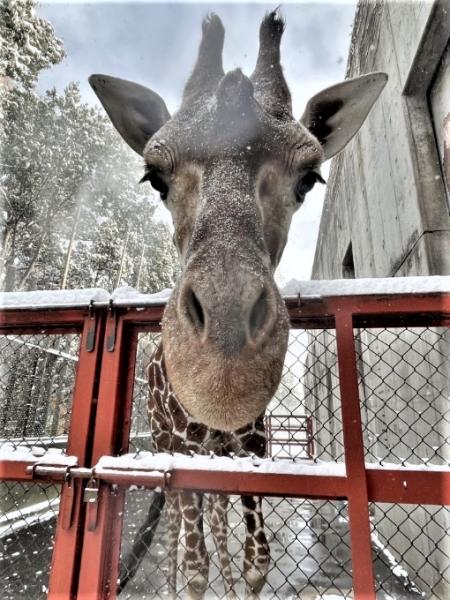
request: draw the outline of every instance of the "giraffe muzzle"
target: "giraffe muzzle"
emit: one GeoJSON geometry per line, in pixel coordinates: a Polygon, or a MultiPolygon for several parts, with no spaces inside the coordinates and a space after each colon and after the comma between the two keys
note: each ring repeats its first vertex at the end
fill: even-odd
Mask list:
{"type": "Polygon", "coordinates": [[[182,324],[191,329],[191,335],[198,337],[202,344],[210,344],[225,356],[234,356],[240,354],[244,349],[256,351],[266,340],[275,326],[277,315],[277,307],[275,294],[273,288],[267,284],[262,286],[259,282],[255,286],[250,284],[240,293],[232,295],[227,289],[222,298],[219,293],[212,294],[198,286],[188,282],[182,288],[178,305],[178,315],[182,324]]]}

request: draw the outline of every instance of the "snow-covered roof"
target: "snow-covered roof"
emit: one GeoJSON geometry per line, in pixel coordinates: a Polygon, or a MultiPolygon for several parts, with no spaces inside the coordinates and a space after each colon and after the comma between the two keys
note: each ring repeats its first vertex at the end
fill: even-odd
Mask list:
{"type": "MultiPolygon", "coordinates": [[[[422,277],[406,277],[301,281],[291,280],[282,291],[284,297],[318,298],[323,297],[334,297],[354,295],[418,294],[435,293],[450,293],[450,276],[426,276],[422,277]]],[[[96,288],[90,288],[78,290],[61,290],[0,293],[0,309],[20,309],[57,308],[70,307],[77,308],[88,307],[92,301],[97,305],[106,305],[111,301],[117,306],[142,307],[165,304],[169,298],[172,290],[168,288],[153,294],[144,294],[130,287],[120,287],[111,294],[104,289],[96,288]]]]}

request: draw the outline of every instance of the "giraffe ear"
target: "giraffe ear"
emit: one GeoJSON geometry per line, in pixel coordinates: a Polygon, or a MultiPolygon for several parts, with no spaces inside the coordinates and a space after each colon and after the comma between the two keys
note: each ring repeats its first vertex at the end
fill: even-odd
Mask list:
{"type": "Polygon", "coordinates": [[[323,90],[310,99],[300,120],[321,143],[325,154],[325,161],[341,151],[359,130],[375,102],[386,84],[388,77],[385,73],[375,72],[347,80],[323,90]]]}
{"type": "Polygon", "coordinates": [[[162,127],[166,121],[170,119],[170,115],[162,98],[151,90],[139,84],[117,78],[99,74],[89,76],[89,83],[101,102],[114,126],[130,147],[142,156],[145,145],[152,135],[162,127]]]}

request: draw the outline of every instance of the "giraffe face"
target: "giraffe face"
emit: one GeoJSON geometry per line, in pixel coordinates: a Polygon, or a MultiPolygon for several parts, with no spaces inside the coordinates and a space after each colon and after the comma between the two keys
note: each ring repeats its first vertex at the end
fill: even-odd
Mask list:
{"type": "Polygon", "coordinates": [[[145,157],[146,170],[143,180],[149,180],[171,212],[175,229],[174,239],[184,268],[166,308],[163,321],[163,341],[168,376],[178,399],[194,418],[212,428],[227,430],[238,429],[258,417],[271,399],[280,380],[288,337],[288,319],[284,304],[275,285],[273,275],[284,248],[292,216],[315,183],[320,180],[319,164],[340,151],[359,129],[386,82],[387,76],[381,73],[368,74],[328,88],[310,99],[300,122],[293,119],[290,94],[280,63],[280,43],[285,24],[275,10],[263,19],[260,29],[260,44],[256,68],[249,79],[238,69],[225,74],[222,67],[224,27],[217,15],[211,15],[203,22],[203,34],[195,67],[185,87],[180,111],[171,118],[163,101],[156,93],[135,83],[101,75],[91,76],[90,82],[118,131],[132,148],[145,157]]]}
{"type": "MultiPolygon", "coordinates": [[[[274,281],[274,272],[283,252],[293,214],[301,205],[306,194],[320,178],[319,166],[323,158],[321,146],[305,127],[293,119],[281,123],[259,106],[251,93],[244,106],[221,108],[220,97],[196,113],[195,127],[191,127],[193,116],[182,112],[169,121],[148,143],[144,152],[149,177],[159,177],[152,182],[160,191],[173,219],[175,232],[174,239],[183,267],[183,271],[166,309],[163,322],[163,342],[169,379],[179,399],[192,416],[211,427],[224,430],[237,429],[262,414],[273,395],[280,380],[288,338],[288,320],[284,305],[274,281]]],[[[252,85],[243,75],[239,75],[241,82],[252,85]]]]}
{"type": "MultiPolygon", "coordinates": [[[[191,110],[178,113],[149,141],[144,152],[146,174],[144,175],[160,193],[162,201],[171,214],[174,226],[174,240],[182,265],[186,268],[194,256],[203,250],[200,246],[220,243],[223,236],[227,236],[227,227],[233,227],[237,234],[229,240],[229,245],[240,247],[245,240],[252,240],[255,246],[267,250],[269,268],[274,271],[282,256],[293,214],[301,207],[307,194],[317,182],[324,183],[320,174],[323,152],[318,140],[303,126],[292,118],[281,123],[264,110],[251,96],[248,105],[221,110],[216,98],[193,115],[191,110]]],[[[241,78],[250,82],[240,73],[241,78]]]]}

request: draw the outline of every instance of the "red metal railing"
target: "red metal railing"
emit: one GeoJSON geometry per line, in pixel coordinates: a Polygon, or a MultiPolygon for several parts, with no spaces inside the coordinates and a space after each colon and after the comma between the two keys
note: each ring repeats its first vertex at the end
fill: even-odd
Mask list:
{"type": "Polygon", "coordinates": [[[82,334],[67,450],[67,454],[78,458],[74,466],[43,464],[39,459],[15,460],[13,455],[0,462],[0,480],[31,482],[36,480],[62,483],[62,493],[53,554],[48,596],[51,600],[77,598],[114,598],[118,569],[125,487],[131,483],[151,488],[158,486],[168,488],[324,499],[347,499],[352,553],[354,596],[359,600],[375,600],[375,592],[370,535],[369,502],[450,505],[450,470],[444,467],[431,470],[413,469],[367,468],[365,464],[354,334],[354,327],[450,327],[450,294],[392,295],[317,298],[303,301],[288,299],[287,304],[293,328],[312,329],[333,328],[336,334],[345,457],[345,475],[331,476],[320,475],[248,472],[245,476],[234,470],[208,470],[208,477],[194,466],[190,469],[173,467],[170,472],[157,475],[144,470],[94,469],[101,457],[124,454],[128,447],[137,342],[139,332],[158,332],[164,305],[137,307],[117,306],[98,303],[82,309],[64,308],[44,310],[5,310],[0,316],[0,333],[16,335],[47,332],[63,334],[77,332],[82,334]],[[84,488],[89,481],[99,487],[98,497],[93,502],[83,502],[84,488]]]}

